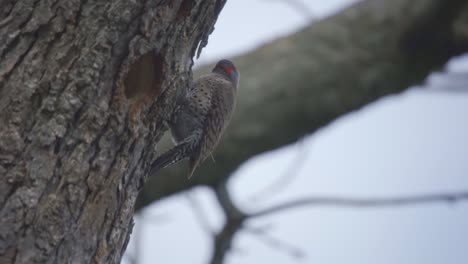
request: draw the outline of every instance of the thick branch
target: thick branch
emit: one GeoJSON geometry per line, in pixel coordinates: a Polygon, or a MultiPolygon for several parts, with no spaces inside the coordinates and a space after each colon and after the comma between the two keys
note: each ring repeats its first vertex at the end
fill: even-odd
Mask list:
{"type": "Polygon", "coordinates": [[[217,163],[206,162],[188,182],[184,177],[185,165],[165,170],[146,185],[137,207],[141,207],[158,199],[198,185],[216,185],[227,178],[241,163],[255,155],[293,142],[306,134],[311,133],[341,116],[358,109],[384,96],[402,91],[414,84],[420,83],[433,70],[442,67],[450,58],[468,50],[467,39],[468,26],[462,18],[468,16],[468,1],[460,0],[449,1],[443,0],[384,0],[378,1],[368,0],[360,3],[332,17],[313,24],[297,33],[263,46],[247,54],[233,59],[242,73],[237,110],[227,132],[214,155],[217,163]]]}

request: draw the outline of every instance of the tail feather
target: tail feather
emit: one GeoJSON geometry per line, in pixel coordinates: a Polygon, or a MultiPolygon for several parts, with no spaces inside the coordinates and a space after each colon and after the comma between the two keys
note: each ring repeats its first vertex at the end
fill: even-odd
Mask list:
{"type": "Polygon", "coordinates": [[[153,176],[160,170],[168,166],[178,162],[184,159],[191,158],[190,169],[188,177],[190,178],[198,163],[199,151],[199,145],[201,141],[202,137],[202,130],[195,130],[192,135],[186,138],[173,148],[164,153],[160,156],[152,163],[149,176],[153,176]],[[192,159],[195,157],[196,162],[192,165],[192,159]]]}
{"type": "Polygon", "coordinates": [[[187,178],[190,179],[191,179],[191,176],[192,178],[194,172],[198,165],[199,161],[199,159],[195,159],[191,158],[189,162],[189,165],[187,178]]]}
{"type": "Polygon", "coordinates": [[[160,170],[166,167],[188,158],[187,151],[188,143],[185,143],[177,145],[160,156],[152,163],[150,171],[150,176],[155,174],[160,170]]]}

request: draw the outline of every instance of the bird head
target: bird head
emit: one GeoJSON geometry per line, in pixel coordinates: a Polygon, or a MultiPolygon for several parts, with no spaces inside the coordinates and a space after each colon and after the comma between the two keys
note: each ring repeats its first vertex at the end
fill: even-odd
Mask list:
{"type": "Polygon", "coordinates": [[[212,72],[223,75],[224,76],[230,80],[234,85],[234,87],[238,88],[239,79],[240,75],[238,71],[232,62],[228,60],[224,59],[218,62],[214,68],[212,72]]]}

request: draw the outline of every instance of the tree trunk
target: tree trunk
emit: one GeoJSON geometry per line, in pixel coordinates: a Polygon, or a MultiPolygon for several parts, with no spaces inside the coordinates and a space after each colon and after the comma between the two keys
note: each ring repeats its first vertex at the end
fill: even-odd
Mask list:
{"type": "Polygon", "coordinates": [[[237,107],[234,117],[214,155],[215,164],[207,161],[197,171],[191,181],[184,180],[184,166],[175,166],[152,178],[144,187],[137,205],[138,209],[159,199],[199,185],[216,186],[223,181],[242,163],[254,155],[292,143],[305,135],[313,132],[343,115],[354,111],[387,95],[403,91],[412,85],[420,83],[434,70],[441,68],[450,58],[468,51],[468,1],[464,0],[368,0],[359,3],[325,20],[316,22],[296,33],[263,46],[249,53],[232,59],[240,70],[241,74],[237,107]]]}
{"type": "Polygon", "coordinates": [[[0,263],[119,263],[131,231],[135,199],[145,178],[148,166],[155,158],[155,144],[165,130],[162,120],[170,115],[177,95],[181,93],[191,78],[192,59],[197,49],[203,48],[225,0],[94,1],[76,0],[35,1],[27,0],[0,0],[0,234],[0,263]]]}

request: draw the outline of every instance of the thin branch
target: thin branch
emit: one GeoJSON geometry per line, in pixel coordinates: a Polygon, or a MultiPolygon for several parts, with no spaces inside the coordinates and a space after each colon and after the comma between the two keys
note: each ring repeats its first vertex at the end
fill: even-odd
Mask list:
{"type": "Polygon", "coordinates": [[[468,200],[468,191],[463,192],[445,193],[435,194],[419,195],[403,197],[387,198],[351,198],[329,197],[309,197],[287,202],[248,214],[248,218],[260,217],[282,212],[287,210],[296,209],[307,206],[323,206],[346,207],[366,208],[408,206],[441,202],[446,203],[450,203],[459,202],[463,200],[468,200]]]}
{"type": "Polygon", "coordinates": [[[308,5],[307,5],[301,0],[278,0],[281,2],[288,5],[300,14],[306,19],[309,20],[313,20],[315,17],[314,12],[310,9],[308,5]]]}
{"type": "Polygon", "coordinates": [[[216,196],[223,210],[226,217],[226,221],[222,229],[218,232],[214,238],[214,249],[210,263],[213,264],[223,264],[226,255],[231,248],[232,241],[237,232],[245,230],[257,235],[266,243],[272,247],[277,249],[281,249],[298,258],[304,257],[303,252],[295,247],[289,245],[267,234],[266,228],[250,228],[244,225],[245,222],[251,219],[299,208],[307,206],[328,206],[343,207],[366,208],[408,206],[412,205],[436,203],[440,202],[449,203],[459,202],[464,200],[468,200],[468,191],[458,192],[450,192],[435,194],[417,195],[404,197],[382,198],[357,198],[335,197],[314,197],[304,198],[277,205],[248,214],[241,211],[234,203],[231,198],[225,182],[224,182],[215,189],[216,196]]]}
{"type": "Polygon", "coordinates": [[[267,186],[262,190],[248,199],[246,200],[253,202],[258,202],[262,199],[269,194],[277,194],[280,190],[284,190],[288,185],[292,183],[299,174],[300,171],[305,163],[306,159],[308,156],[308,151],[309,149],[305,143],[305,138],[300,138],[296,143],[297,149],[295,153],[296,157],[287,167],[275,181],[267,186]]]}
{"type": "Polygon", "coordinates": [[[277,238],[269,234],[268,231],[269,228],[258,228],[246,227],[242,229],[252,234],[257,236],[263,242],[273,249],[276,250],[280,250],[286,252],[290,256],[298,260],[304,258],[306,254],[303,250],[296,246],[292,245],[277,238]]]}

